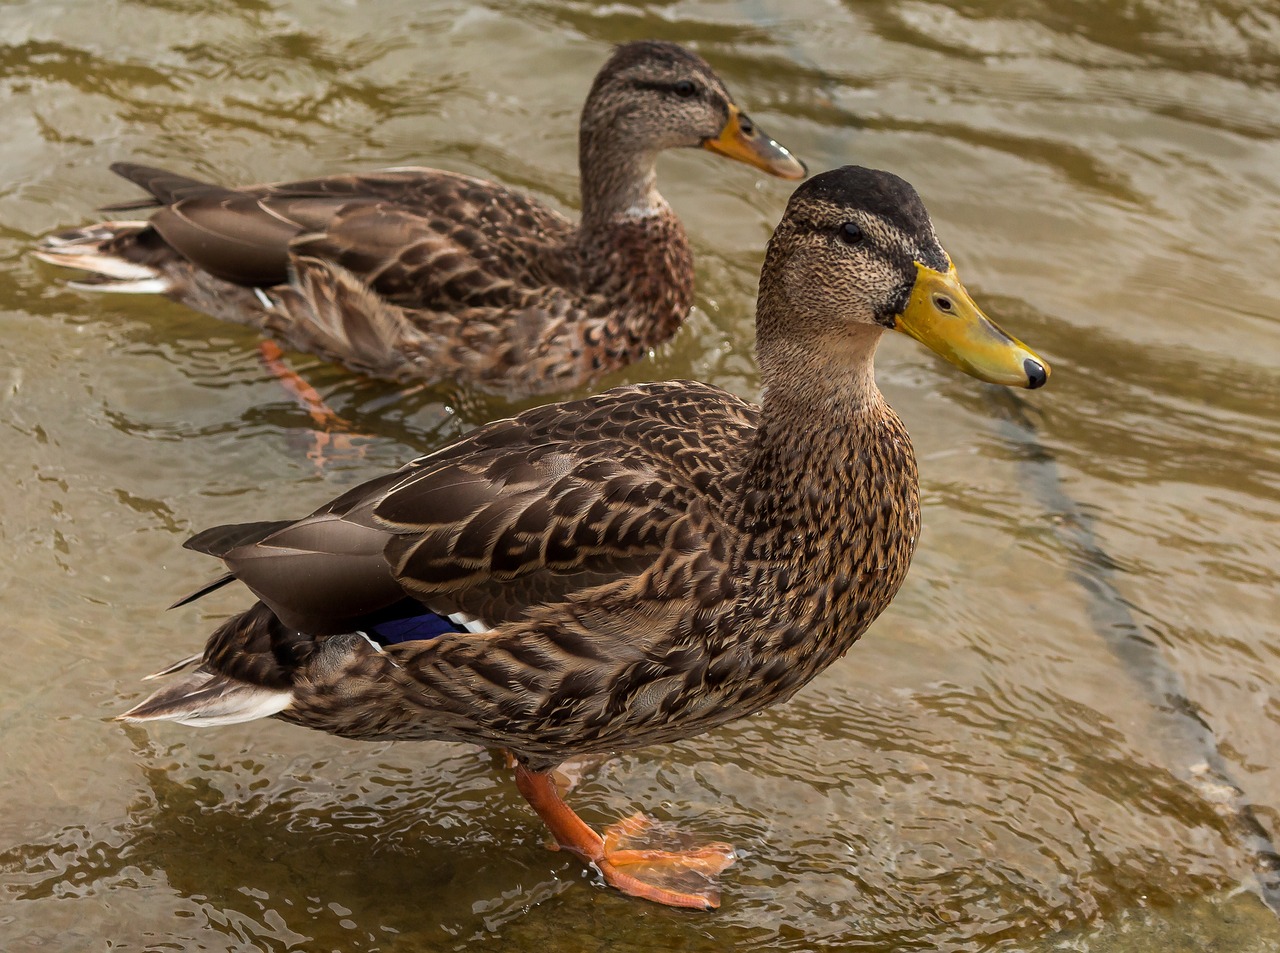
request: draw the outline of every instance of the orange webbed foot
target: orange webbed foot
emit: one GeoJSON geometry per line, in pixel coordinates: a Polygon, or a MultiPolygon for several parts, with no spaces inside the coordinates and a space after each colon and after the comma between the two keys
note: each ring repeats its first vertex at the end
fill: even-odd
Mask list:
{"type": "Polygon", "coordinates": [[[681,849],[671,850],[657,844],[686,839],[639,813],[610,827],[603,838],[578,817],[560,796],[551,770],[535,772],[518,763],[515,769],[517,786],[551,831],[558,848],[572,851],[597,868],[608,884],[624,894],[675,907],[709,910],[720,906],[720,892],[716,877],[736,860],[734,849],[726,843],[713,843],[695,847],[682,844],[681,849]]]}
{"type": "Polygon", "coordinates": [[[715,909],[720,903],[718,876],[736,860],[736,852],[729,843],[715,842],[696,846],[686,845],[688,837],[638,812],[606,829],[603,839],[604,857],[596,862],[607,882],[626,893],[669,905],[699,909],[715,909]],[[664,846],[673,842],[683,844],[678,850],[664,846]]]}

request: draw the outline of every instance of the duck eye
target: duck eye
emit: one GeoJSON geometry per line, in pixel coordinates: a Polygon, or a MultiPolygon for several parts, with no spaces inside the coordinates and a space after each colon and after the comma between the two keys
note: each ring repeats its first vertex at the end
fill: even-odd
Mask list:
{"type": "Polygon", "coordinates": [[[852,245],[857,244],[863,240],[865,234],[861,226],[854,222],[846,222],[840,228],[838,233],[840,238],[844,243],[852,245]]]}
{"type": "Polygon", "coordinates": [[[686,80],[681,80],[674,84],[673,89],[676,95],[682,98],[688,98],[693,96],[697,91],[697,87],[692,81],[686,80]]]}

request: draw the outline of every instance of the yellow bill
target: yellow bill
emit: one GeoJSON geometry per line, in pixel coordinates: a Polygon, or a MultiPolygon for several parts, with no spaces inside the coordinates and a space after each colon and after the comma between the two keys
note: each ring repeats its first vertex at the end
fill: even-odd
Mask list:
{"type": "Polygon", "coordinates": [[[704,140],[701,146],[710,151],[748,164],[782,178],[794,180],[803,179],[807,173],[805,165],[797,159],[784,147],[768,136],[734,105],[730,103],[728,120],[718,136],[704,140]]]}
{"type": "Polygon", "coordinates": [[[918,274],[907,306],[895,320],[895,328],[911,336],[950,362],[978,379],[1002,385],[1038,388],[1047,381],[1050,371],[1049,365],[1023,344],[1006,333],[984,314],[961,284],[953,265],[944,273],[916,262],[918,274]]]}

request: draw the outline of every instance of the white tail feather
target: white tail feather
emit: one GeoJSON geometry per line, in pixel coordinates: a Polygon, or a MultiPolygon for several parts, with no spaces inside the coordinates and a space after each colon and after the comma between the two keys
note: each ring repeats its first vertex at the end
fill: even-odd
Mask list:
{"type": "Polygon", "coordinates": [[[203,670],[198,670],[157,691],[138,705],[116,718],[122,721],[136,722],[167,720],[194,727],[219,727],[264,718],[282,712],[293,703],[292,691],[266,688],[231,679],[203,670]]]}
{"type": "Polygon", "coordinates": [[[66,286],[74,289],[95,292],[145,294],[163,294],[169,292],[172,288],[172,284],[168,279],[160,277],[125,281],[97,282],[84,282],[68,281],[66,286]]]}
{"type": "Polygon", "coordinates": [[[80,290],[99,292],[164,294],[172,291],[172,283],[155,268],[104,250],[104,246],[126,232],[143,230],[149,225],[141,221],[117,221],[102,223],[77,230],[45,237],[33,254],[41,260],[55,265],[88,272],[111,281],[70,281],[67,286],[80,290]]]}
{"type": "Polygon", "coordinates": [[[74,246],[65,250],[53,251],[37,251],[32,253],[38,258],[51,264],[88,271],[114,279],[131,280],[154,278],[159,274],[155,269],[114,256],[102,254],[92,247],[86,246],[82,248],[74,246]]]}

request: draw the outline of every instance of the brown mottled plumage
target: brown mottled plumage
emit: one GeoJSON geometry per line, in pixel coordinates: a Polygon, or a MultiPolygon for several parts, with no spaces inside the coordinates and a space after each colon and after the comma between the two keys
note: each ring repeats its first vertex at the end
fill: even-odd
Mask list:
{"type": "Polygon", "coordinates": [[[693,303],[693,264],[686,235],[677,217],[655,189],[655,162],[662,149],[700,146],[788,178],[803,178],[804,167],[740,113],[719,78],[701,58],[673,44],[648,41],[623,44],[600,69],[583,109],[580,128],[581,222],[577,225],[533,199],[494,183],[426,168],[397,169],[238,189],[224,188],[145,166],[119,162],[111,168],[151,193],[148,199],[109,208],[123,211],[161,205],[148,221],[104,223],[46,238],[37,254],[46,261],[98,273],[98,281],[76,285],[97,290],[160,293],[213,316],[257,327],[295,350],[313,352],[367,374],[400,382],[454,380],[496,393],[531,394],[567,389],[635,360],[674,334],[693,303]]]}
{"type": "Polygon", "coordinates": [[[993,349],[978,360],[981,376],[1037,387],[1047,374],[1042,362],[984,320],[955,278],[914,190],[890,174],[849,167],[817,177],[796,192],[770,244],[761,281],[756,329],[765,396],[759,408],[705,383],[673,382],[616,388],[587,399],[541,407],[489,425],[392,473],[355,488],[301,521],[221,527],[196,537],[190,546],[215,555],[262,600],[215,632],[195,673],[147,699],[123,717],[216,724],[268,715],[351,738],[445,739],[505,748],[517,758],[517,783],[563,845],[584,855],[624,892],[682,906],[714,906],[715,890],[678,888],[651,869],[642,878],[622,869],[639,863],[675,874],[717,874],[733,857],[725,844],[680,854],[622,851],[616,830],[604,842],[577,819],[549,785],[546,771],[566,758],[687,738],[787,698],[848,649],[894,596],[904,579],[920,527],[916,467],[907,433],[875,386],[871,358],[884,328],[899,325],[915,334],[936,317],[956,326],[972,321],[993,349]],[[386,636],[385,619],[449,615],[474,629],[403,641],[386,636]],[[932,280],[947,284],[921,304],[915,292],[932,280]]]}

